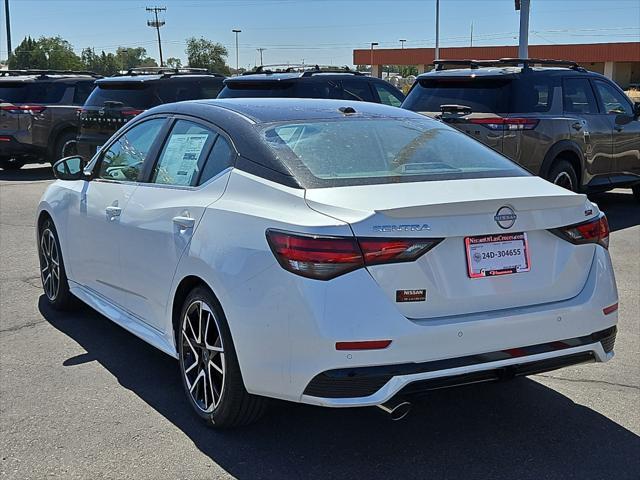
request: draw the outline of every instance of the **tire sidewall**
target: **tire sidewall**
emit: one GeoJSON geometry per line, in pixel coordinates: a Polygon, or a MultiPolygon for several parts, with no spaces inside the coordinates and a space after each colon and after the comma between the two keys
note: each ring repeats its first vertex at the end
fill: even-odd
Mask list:
{"type": "Polygon", "coordinates": [[[570,178],[573,188],[571,191],[578,192],[580,188],[576,172],[572,165],[566,160],[562,159],[558,159],[554,164],[550,171],[548,180],[555,185],[555,178],[562,173],[566,173],[570,178]]]}
{"type": "MultiPolygon", "coordinates": [[[[40,269],[42,270],[43,266],[42,262],[41,245],[42,233],[48,229],[52,232],[55,244],[58,251],[59,265],[59,276],[60,274],[58,292],[56,298],[52,301],[45,293],[44,296],[49,304],[56,309],[61,310],[67,307],[71,299],[66,273],[63,256],[56,228],[51,219],[47,218],[43,222],[38,232],[38,254],[40,269]]],[[[41,274],[41,282],[43,280],[41,274]]]]}
{"type": "Polygon", "coordinates": [[[67,131],[62,134],[57,140],[55,146],[54,158],[52,159],[52,163],[54,163],[60,159],[70,155],[65,155],[63,151],[64,145],[71,140],[76,140],[76,155],[77,153],[77,132],[73,131],[67,131]]]}

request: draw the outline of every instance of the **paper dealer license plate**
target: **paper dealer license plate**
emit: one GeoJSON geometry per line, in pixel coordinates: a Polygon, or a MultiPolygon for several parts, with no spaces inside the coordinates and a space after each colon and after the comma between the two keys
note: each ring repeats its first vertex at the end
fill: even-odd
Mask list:
{"type": "Polygon", "coordinates": [[[465,244],[468,269],[468,273],[471,278],[476,278],[526,272],[530,270],[530,260],[526,233],[511,233],[505,234],[490,235],[471,237],[465,237],[465,244]]]}

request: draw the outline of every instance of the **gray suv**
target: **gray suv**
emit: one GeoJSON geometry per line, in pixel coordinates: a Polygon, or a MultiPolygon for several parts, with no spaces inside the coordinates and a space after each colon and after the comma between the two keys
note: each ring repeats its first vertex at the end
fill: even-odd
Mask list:
{"type": "Polygon", "coordinates": [[[41,70],[0,70],[0,168],[7,170],[20,168],[27,163],[54,162],[60,158],[76,153],[76,138],[79,127],[79,110],[93,89],[95,80],[101,76],[88,72],[41,70]]]}
{"type": "Polygon", "coordinates": [[[632,187],[636,198],[640,201],[640,103],[633,103],[617,85],[602,75],[584,70],[574,62],[534,59],[503,59],[494,61],[452,60],[436,61],[434,70],[419,76],[401,107],[438,118],[495,149],[542,177],[575,191],[604,191],[618,187],[632,187]]]}

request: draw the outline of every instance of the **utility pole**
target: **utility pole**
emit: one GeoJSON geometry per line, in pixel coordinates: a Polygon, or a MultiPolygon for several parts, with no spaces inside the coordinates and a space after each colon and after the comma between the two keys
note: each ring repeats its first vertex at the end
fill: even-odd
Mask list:
{"type": "Polygon", "coordinates": [[[166,7],[146,7],[146,11],[154,13],[155,17],[155,21],[151,20],[147,21],[148,26],[156,28],[157,32],[157,36],[159,49],[160,63],[160,67],[164,66],[163,65],[163,59],[161,42],[160,31],[160,27],[164,26],[166,22],[158,19],[158,12],[162,12],[166,11],[166,7]]]}
{"type": "Polygon", "coordinates": [[[371,76],[373,76],[373,58],[374,46],[378,46],[378,42],[371,42],[370,46],[370,60],[371,72],[371,76]]]}
{"type": "Polygon", "coordinates": [[[400,39],[399,41],[401,44],[401,49],[404,49],[404,43],[408,40],[404,39],[400,39]]]}
{"type": "Polygon", "coordinates": [[[232,32],[235,33],[235,38],[236,58],[236,75],[239,75],[239,59],[238,38],[238,34],[242,32],[241,31],[240,29],[233,29],[232,32]]]}
{"type": "Polygon", "coordinates": [[[7,59],[9,60],[12,54],[11,37],[10,23],[9,0],[5,0],[5,12],[6,24],[7,46],[7,59]]]}
{"type": "Polygon", "coordinates": [[[528,42],[529,22],[530,0],[515,0],[515,10],[520,12],[520,23],[518,57],[524,59],[528,58],[528,42]]]}
{"type": "Polygon", "coordinates": [[[263,61],[263,51],[267,50],[264,48],[257,48],[256,50],[259,52],[260,56],[260,65],[262,66],[264,64],[263,61]]]}
{"type": "Polygon", "coordinates": [[[439,19],[439,0],[436,0],[436,15],[435,36],[435,60],[439,60],[439,19]]]}
{"type": "Polygon", "coordinates": [[[470,47],[473,47],[473,21],[471,22],[470,33],[470,47]]]}

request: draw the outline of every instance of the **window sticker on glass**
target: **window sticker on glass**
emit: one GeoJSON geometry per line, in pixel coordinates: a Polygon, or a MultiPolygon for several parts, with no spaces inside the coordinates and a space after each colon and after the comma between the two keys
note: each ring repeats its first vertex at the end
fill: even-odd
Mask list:
{"type": "Polygon", "coordinates": [[[192,181],[198,170],[198,161],[209,135],[207,134],[172,134],[169,139],[159,163],[155,178],[155,183],[188,186],[192,184],[192,181]]]}

